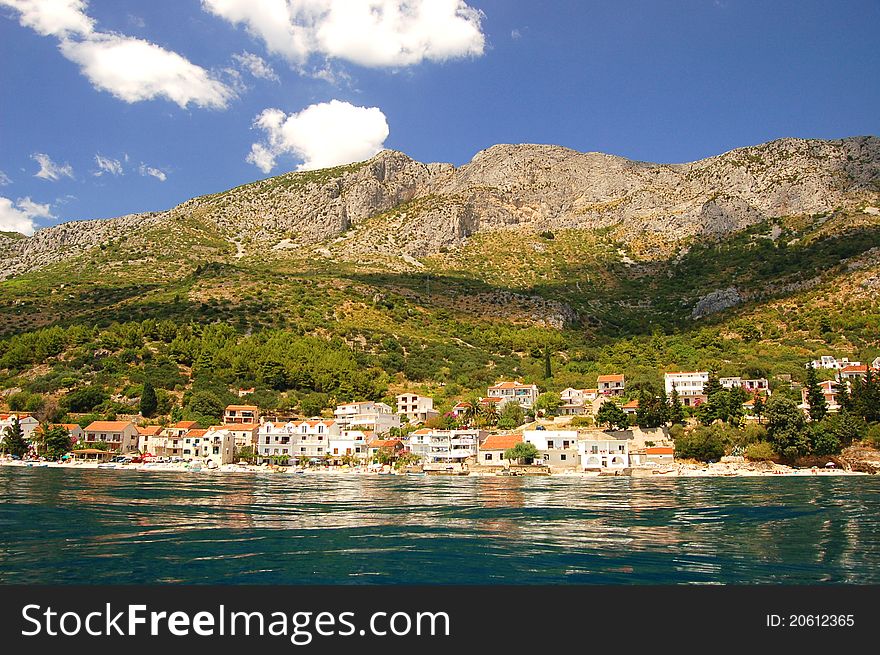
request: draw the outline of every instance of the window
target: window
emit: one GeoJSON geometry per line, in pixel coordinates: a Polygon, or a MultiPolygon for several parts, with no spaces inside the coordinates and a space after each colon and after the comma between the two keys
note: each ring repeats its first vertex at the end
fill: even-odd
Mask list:
{"type": "Polygon", "coordinates": [[[548,449],[550,449],[554,448],[554,441],[552,440],[548,440],[547,445],[548,449]]]}
{"type": "Polygon", "coordinates": [[[567,455],[565,454],[561,454],[560,457],[560,461],[566,461],[567,459],[567,455]]]}
{"type": "Polygon", "coordinates": [[[493,460],[493,456],[492,453],[486,453],[485,455],[485,459],[486,461],[490,461],[493,460]]]}
{"type": "Polygon", "coordinates": [[[591,454],[598,454],[598,448],[596,445],[592,445],[594,446],[591,446],[591,454]]]}

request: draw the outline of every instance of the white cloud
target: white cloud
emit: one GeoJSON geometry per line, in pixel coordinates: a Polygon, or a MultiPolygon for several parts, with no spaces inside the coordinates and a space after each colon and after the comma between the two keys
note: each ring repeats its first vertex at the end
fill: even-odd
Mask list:
{"type": "Polygon", "coordinates": [[[122,163],[118,160],[105,157],[99,154],[95,154],[95,160],[99,170],[93,173],[96,176],[100,176],[105,173],[108,173],[115,176],[120,176],[124,174],[122,163]]]}
{"type": "Polygon", "coordinates": [[[41,153],[35,153],[30,157],[39,163],[40,169],[35,175],[35,177],[48,180],[56,181],[63,177],[74,179],[74,173],[72,167],[67,163],[60,165],[55,163],[47,154],[41,153]]]}
{"type": "Polygon", "coordinates": [[[486,40],[481,27],[482,13],[466,4],[465,0],[369,0],[358,2],[347,0],[201,0],[205,10],[234,24],[244,24],[249,33],[263,40],[268,50],[301,65],[314,53],[370,67],[388,67],[414,65],[426,60],[442,61],[458,57],[483,55],[486,40]]]}
{"type": "Polygon", "coordinates": [[[22,26],[30,28],[44,36],[50,36],[65,37],[72,34],[87,35],[93,31],[94,21],[85,14],[86,2],[82,0],[0,0],[0,5],[17,10],[20,14],[19,22],[22,26]]]}
{"type": "Polygon", "coordinates": [[[239,54],[233,54],[233,59],[240,69],[249,73],[256,78],[279,82],[280,80],[272,67],[263,59],[255,54],[247,52],[243,52],[239,54]]]}
{"type": "Polygon", "coordinates": [[[297,170],[308,170],[344,164],[369,158],[380,151],[389,133],[389,127],[385,116],[379,108],[358,107],[342,101],[334,100],[327,103],[314,104],[297,113],[288,115],[279,109],[268,108],[255,118],[254,126],[266,132],[266,141],[253,144],[246,161],[255,165],[266,174],[274,168],[278,156],[289,154],[302,161],[297,170]]]}
{"type": "Polygon", "coordinates": [[[162,182],[166,181],[167,175],[163,170],[153,167],[148,166],[142,163],[141,163],[138,169],[140,175],[145,176],[150,176],[154,177],[162,182]]]}
{"type": "Polygon", "coordinates": [[[33,234],[36,228],[34,218],[55,218],[51,213],[49,204],[40,204],[32,201],[30,197],[20,198],[14,203],[8,198],[0,196],[0,231],[7,231],[18,232],[29,236],[33,234]]]}
{"type": "Polygon", "coordinates": [[[191,102],[200,107],[225,108],[234,94],[230,88],[212,77],[202,68],[193,64],[179,54],[164,49],[155,44],[136,38],[110,34],[94,34],[89,39],[81,41],[63,40],[59,47],[64,56],[80,65],[83,73],[97,88],[108,91],[116,97],[129,103],[161,97],[165,97],[184,108],[191,102]]]}
{"type": "Polygon", "coordinates": [[[12,181],[4,171],[0,170],[0,186],[6,186],[12,183],[12,181]]]}
{"type": "Polygon", "coordinates": [[[58,37],[60,52],[68,59],[76,63],[95,88],[109,92],[116,97],[128,103],[164,97],[185,108],[190,102],[200,107],[225,108],[235,95],[233,90],[215,78],[203,68],[192,63],[184,57],[148,41],[114,33],[99,32],[94,29],[95,21],[85,13],[87,3],[83,0],[0,0],[0,6],[10,7],[20,12],[20,23],[43,35],[58,37]]]}

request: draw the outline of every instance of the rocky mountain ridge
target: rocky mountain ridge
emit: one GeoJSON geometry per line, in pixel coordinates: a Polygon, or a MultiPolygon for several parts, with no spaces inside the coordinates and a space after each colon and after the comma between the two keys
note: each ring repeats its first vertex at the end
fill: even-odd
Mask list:
{"type": "Polygon", "coordinates": [[[662,247],[695,237],[724,235],[773,217],[823,213],[839,208],[871,207],[880,204],[880,137],[866,136],[833,141],[782,139],[686,164],[652,164],[599,153],[583,153],[552,145],[496,145],[477,153],[469,163],[457,168],[449,164],[422,164],[397,151],[386,150],[367,161],[329,169],[280,175],[212,195],[195,198],[165,212],[124,216],[115,219],[70,222],[41,230],[27,240],[0,235],[0,250],[4,263],[0,278],[9,278],[82,253],[108,242],[173,226],[174,221],[196,216],[234,245],[238,257],[259,252],[282,256],[285,250],[307,248],[328,258],[355,259],[366,257],[401,259],[416,267],[418,259],[459,245],[474,233],[514,228],[541,231],[559,229],[614,229],[622,240],[642,240],[662,247]]]}

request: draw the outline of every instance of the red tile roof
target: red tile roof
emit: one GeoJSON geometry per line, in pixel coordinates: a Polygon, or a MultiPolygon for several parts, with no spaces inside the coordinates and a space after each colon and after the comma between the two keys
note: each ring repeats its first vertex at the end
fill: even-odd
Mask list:
{"type": "Polygon", "coordinates": [[[162,426],[145,426],[143,427],[138,427],[137,430],[139,435],[148,436],[154,436],[159,434],[162,429],[162,426]]]}
{"type": "Polygon", "coordinates": [[[624,374],[613,374],[611,375],[599,375],[596,381],[600,383],[605,382],[624,382],[624,374]]]}
{"type": "Polygon", "coordinates": [[[649,447],[645,449],[646,454],[651,455],[670,455],[674,454],[674,448],[670,447],[649,447]]]}
{"type": "Polygon", "coordinates": [[[173,429],[184,429],[188,430],[198,426],[198,421],[181,421],[172,426],[173,429]]]}
{"type": "Polygon", "coordinates": [[[231,410],[234,411],[242,411],[246,410],[257,412],[259,407],[250,405],[229,405],[225,408],[227,412],[231,410]]]}
{"type": "Polygon", "coordinates": [[[480,445],[480,451],[493,450],[506,450],[515,447],[515,445],[523,442],[522,434],[509,434],[507,435],[490,435],[485,438],[480,445]]]}
{"type": "Polygon", "coordinates": [[[86,431],[109,432],[120,432],[124,430],[129,426],[134,427],[132,423],[128,421],[95,421],[85,428],[86,431]]]}

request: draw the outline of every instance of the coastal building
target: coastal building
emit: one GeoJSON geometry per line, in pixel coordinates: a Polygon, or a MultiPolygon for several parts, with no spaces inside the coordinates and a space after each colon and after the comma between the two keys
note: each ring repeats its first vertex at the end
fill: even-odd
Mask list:
{"type": "Polygon", "coordinates": [[[39,426],[39,422],[29,413],[14,412],[10,413],[0,414],[0,439],[5,432],[5,428],[12,426],[17,416],[20,427],[25,440],[30,443],[33,441],[34,431],[39,426]]]}
{"type": "Polygon", "coordinates": [[[430,429],[422,429],[411,433],[407,440],[407,447],[410,452],[420,457],[425,463],[444,462],[461,462],[470,457],[476,457],[480,442],[489,434],[485,431],[474,429],[448,430],[430,429]]]}
{"type": "Polygon", "coordinates": [[[364,401],[338,405],[334,412],[334,416],[340,430],[352,430],[356,429],[373,432],[378,435],[387,434],[391,428],[397,428],[401,426],[400,417],[390,406],[382,402],[368,401],[364,401]]]}
{"type": "Polygon", "coordinates": [[[362,461],[366,459],[368,455],[368,444],[373,438],[372,433],[368,433],[360,430],[348,430],[343,432],[338,436],[331,435],[329,439],[329,453],[332,465],[340,465],[344,463],[342,458],[354,458],[355,460],[362,461]]]}
{"type": "Polygon", "coordinates": [[[397,413],[406,417],[410,423],[424,423],[433,418],[439,416],[439,412],[433,409],[433,399],[416,394],[406,393],[397,396],[397,413]]]}
{"type": "Polygon", "coordinates": [[[236,448],[240,449],[249,446],[255,446],[257,442],[257,436],[260,425],[253,423],[227,423],[219,426],[212,426],[212,429],[221,429],[229,431],[232,435],[234,439],[236,448]]]}
{"type": "Polygon", "coordinates": [[[597,379],[597,386],[599,395],[608,396],[614,396],[623,395],[625,388],[625,376],[622,374],[612,374],[610,375],[599,375],[597,379]]]}
{"type": "Polygon", "coordinates": [[[479,444],[477,461],[479,465],[488,466],[508,466],[512,463],[504,457],[504,452],[523,442],[522,434],[509,434],[503,435],[499,434],[497,435],[489,435],[483,438],[479,444]]]}
{"type": "Polygon", "coordinates": [[[137,449],[143,453],[155,454],[159,440],[164,439],[162,436],[162,427],[157,425],[149,426],[137,427],[138,437],[138,444],[137,449]]]}
{"type": "Polygon", "coordinates": [[[574,430],[527,430],[522,433],[522,438],[524,442],[533,444],[539,453],[540,459],[536,463],[543,464],[554,469],[574,469],[578,467],[578,432],[574,430]]]}
{"type": "Polygon", "coordinates": [[[162,430],[161,435],[167,437],[181,437],[187,432],[192,429],[198,428],[201,426],[195,421],[180,421],[172,425],[167,427],[162,430]]]}
{"type": "Polygon", "coordinates": [[[224,409],[223,424],[255,424],[259,422],[259,410],[257,406],[251,405],[229,405],[224,409]]]}
{"type": "Polygon", "coordinates": [[[572,403],[561,404],[557,409],[557,411],[560,416],[579,416],[591,413],[591,405],[578,404],[572,403]]]}
{"type": "Polygon", "coordinates": [[[206,462],[212,462],[218,465],[233,463],[236,449],[235,438],[230,431],[220,427],[215,426],[207,429],[193,429],[184,436],[184,449],[191,449],[194,457],[206,462]]]}
{"type": "Polygon", "coordinates": [[[674,447],[669,447],[654,446],[645,448],[645,454],[646,462],[650,464],[672,464],[674,461],[674,447]]]}
{"type": "Polygon", "coordinates": [[[404,443],[399,439],[384,439],[374,438],[368,442],[367,447],[368,458],[374,458],[382,450],[386,450],[392,453],[396,456],[403,452],[405,448],[404,443]]]}
{"type": "Polygon", "coordinates": [[[558,409],[559,415],[566,416],[583,415],[591,413],[591,407],[592,403],[599,395],[599,391],[597,388],[589,389],[583,389],[567,388],[560,393],[561,404],[558,409]]]}
{"type": "Polygon", "coordinates": [[[462,418],[467,412],[471,408],[471,403],[463,401],[455,404],[450,412],[457,418],[462,418]]]}
{"type": "Polygon", "coordinates": [[[84,443],[89,446],[99,442],[103,442],[108,444],[109,449],[124,454],[138,451],[138,432],[136,427],[131,421],[95,421],[84,429],[84,443]]]}
{"type": "Polygon", "coordinates": [[[871,364],[872,369],[876,371],[880,371],[880,356],[879,356],[873,360],[871,364]]]}
{"type": "Polygon", "coordinates": [[[332,419],[312,420],[293,421],[282,424],[267,422],[258,427],[257,450],[258,457],[262,462],[275,457],[286,457],[290,459],[299,459],[304,458],[312,460],[325,458],[330,452],[330,440],[341,436],[340,424],[332,419]]]}
{"type": "Polygon", "coordinates": [[[709,373],[705,371],[698,372],[683,372],[665,373],[664,377],[666,394],[668,398],[675,388],[683,405],[688,406],[695,406],[707,401],[707,399],[704,393],[704,386],[709,378],[709,373]]]}
{"type": "Polygon", "coordinates": [[[580,469],[585,470],[622,469],[630,466],[629,441],[624,439],[596,439],[586,438],[578,440],[577,447],[580,469]]]}
{"type": "Polygon", "coordinates": [[[531,409],[536,401],[539,394],[538,388],[535,384],[529,385],[514,382],[506,381],[487,388],[487,398],[499,398],[498,409],[500,410],[505,403],[512,402],[516,402],[524,409],[531,409]]]}

